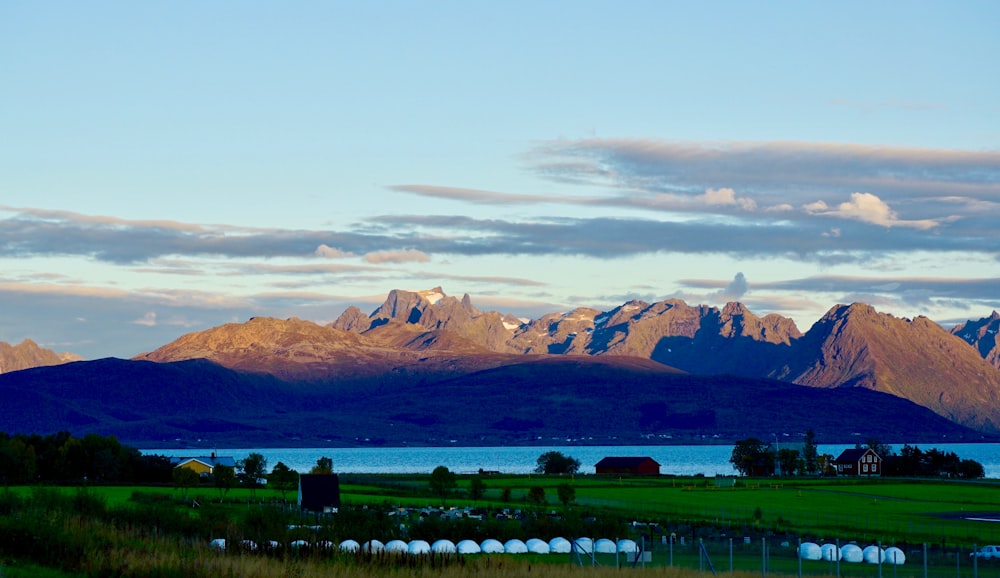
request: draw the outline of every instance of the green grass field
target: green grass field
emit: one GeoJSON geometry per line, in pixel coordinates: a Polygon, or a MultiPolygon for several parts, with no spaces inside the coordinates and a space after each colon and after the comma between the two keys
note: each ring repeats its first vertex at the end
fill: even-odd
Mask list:
{"type": "MultiPolygon", "coordinates": [[[[906,567],[887,566],[881,578],[917,575],[913,560],[923,560],[921,546],[928,543],[934,552],[927,557],[931,570],[928,575],[945,578],[971,570],[968,554],[974,544],[1000,543],[1000,524],[966,519],[985,512],[1000,514],[1000,482],[960,482],[945,480],[857,479],[738,479],[734,487],[717,487],[712,478],[623,478],[588,476],[485,476],[486,495],[475,503],[467,497],[471,476],[459,476],[457,489],[443,501],[430,493],[427,475],[341,475],[341,498],[344,505],[366,505],[380,511],[398,507],[473,507],[495,511],[520,509],[547,516],[550,512],[658,524],[659,533],[619,525],[620,535],[594,535],[613,539],[647,534],[654,567],[678,566],[708,570],[710,561],[717,571],[742,570],[760,575],[765,549],[769,573],[791,575],[798,573],[797,541],[900,545],[912,560],[906,567]],[[566,483],[575,490],[575,500],[566,511],[557,500],[557,488],[566,483]],[[528,504],[526,497],[533,486],[545,488],[545,505],[528,504]],[[508,502],[500,500],[505,487],[511,489],[508,502]],[[676,535],[673,544],[663,541],[668,534],[676,535]]],[[[141,504],[158,504],[183,511],[195,521],[245,516],[267,504],[283,502],[281,493],[272,489],[234,489],[226,493],[224,505],[216,488],[203,487],[186,490],[164,487],[98,486],[82,489],[113,507],[137,507],[141,504]]],[[[803,561],[804,574],[876,577],[873,564],[842,564],[838,572],[830,562],[803,561]]],[[[518,556],[518,566],[536,564],[542,567],[572,565],[567,555],[518,556]]],[[[0,560],[0,577],[38,575],[31,565],[0,560]]],[[[979,576],[1000,578],[1000,561],[981,562],[979,576]]],[[[604,568],[625,564],[624,558],[600,554],[595,561],[604,568]]],[[[32,495],[33,487],[9,488],[22,497],[32,495]]],[[[82,490],[76,487],[61,487],[54,490],[71,495],[82,490]]],[[[283,500],[294,505],[296,493],[287,491],[283,500]]],[[[52,577],[79,575],[53,572],[52,577]]],[[[584,558],[583,566],[594,562],[584,558]]]]}

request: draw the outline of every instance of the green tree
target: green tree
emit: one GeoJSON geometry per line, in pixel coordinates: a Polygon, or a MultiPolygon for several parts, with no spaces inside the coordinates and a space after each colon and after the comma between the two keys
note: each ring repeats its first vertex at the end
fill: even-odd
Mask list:
{"type": "Polygon", "coordinates": [[[816,442],[814,430],[810,429],[806,432],[804,439],[802,452],[803,470],[803,474],[815,474],[818,470],[818,446],[816,442]]]}
{"type": "Polygon", "coordinates": [[[531,503],[540,506],[544,505],[546,502],[545,489],[540,486],[534,486],[529,489],[527,496],[527,500],[531,503]]]}
{"type": "Polygon", "coordinates": [[[575,501],[575,488],[569,484],[564,483],[557,486],[557,493],[559,501],[565,506],[568,506],[575,501]]]}
{"type": "Polygon", "coordinates": [[[508,486],[506,486],[501,489],[501,493],[500,498],[503,503],[510,503],[512,495],[512,489],[508,486]]]}
{"type": "Polygon", "coordinates": [[[333,460],[325,455],[317,459],[316,465],[313,466],[310,472],[312,474],[333,474],[333,460]]]}
{"type": "Polygon", "coordinates": [[[183,489],[183,497],[185,501],[188,499],[189,490],[199,485],[200,481],[200,477],[198,473],[191,469],[186,467],[175,467],[172,474],[172,477],[175,488],[183,489]]]}
{"type": "Polygon", "coordinates": [[[577,472],[580,466],[580,461],[564,454],[558,451],[550,451],[542,454],[537,458],[535,472],[546,474],[573,474],[577,472]]]}
{"type": "Polygon", "coordinates": [[[216,465],[213,469],[214,486],[218,489],[220,497],[220,501],[227,495],[230,489],[235,486],[236,482],[235,468],[224,465],[216,465]]]}
{"type": "Polygon", "coordinates": [[[875,438],[868,438],[864,445],[858,445],[855,447],[871,449],[874,453],[884,460],[887,457],[893,455],[893,453],[891,445],[882,443],[875,438]]]}
{"type": "Polygon", "coordinates": [[[729,461],[740,474],[745,476],[756,475],[768,475],[773,471],[774,463],[774,456],[770,450],[769,445],[754,437],[736,441],[729,461]]]}
{"type": "Polygon", "coordinates": [[[266,478],[267,460],[262,454],[254,452],[248,455],[246,459],[238,461],[238,465],[244,476],[244,483],[250,488],[251,498],[256,498],[256,488],[260,486],[262,481],[266,478]]]}
{"type": "Polygon", "coordinates": [[[783,475],[790,476],[794,476],[799,467],[799,451],[795,449],[785,448],[779,449],[777,458],[780,465],[780,470],[783,475]]]}
{"type": "Polygon", "coordinates": [[[487,486],[480,476],[478,476],[471,479],[470,484],[469,494],[472,500],[477,501],[481,499],[485,493],[487,486]]]}
{"type": "Polygon", "coordinates": [[[430,488],[433,493],[441,497],[443,504],[448,494],[457,486],[456,475],[445,466],[441,465],[436,467],[432,472],[429,481],[430,488]]]}
{"type": "Polygon", "coordinates": [[[286,500],[286,493],[298,486],[298,481],[299,475],[295,470],[291,469],[280,460],[273,468],[268,478],[268,484],[278,489],[282,496],[282,500],[286,500]]]}

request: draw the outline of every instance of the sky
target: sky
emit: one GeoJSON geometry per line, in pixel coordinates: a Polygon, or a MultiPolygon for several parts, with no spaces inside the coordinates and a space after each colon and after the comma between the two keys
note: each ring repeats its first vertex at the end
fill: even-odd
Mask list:
{"type": "Polygon", "coordinates": [[[947,327],[1000,310],[1000,34],[997,2],[666,2],[522,1],[76,2],[11,0],[0,5],[0,342],[29,340],[88,358],[137,356],[190,332],[264,315],[332,323],[350,304],[372,312],[392,289],[423,290],[441,286],[448,295],[470,294],[476,307],[529,318],[583,306],[607,310],[634,298],[650,302],[671,298],[716,306],[739,300],[757,315],[780,312],[805,331],[835,304],[863,301],[898,317],[926,316],[947,327]]]}

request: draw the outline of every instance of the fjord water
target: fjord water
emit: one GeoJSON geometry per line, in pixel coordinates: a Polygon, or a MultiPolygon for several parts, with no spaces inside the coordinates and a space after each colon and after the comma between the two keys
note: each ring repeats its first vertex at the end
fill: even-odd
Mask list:
{"type": "MultiPolygon", "coordinates": [[[[190,456],[216,454],[241,459],[255,451],[266,457],[269,469],[280,461],[298,472],[308,472],[320,457],[331,457],[336,473],[429,473],[441,464],[458,473],[474,473],[481,470],[518,474],[532,473],[538,456],[547,451],[558,451],[581,461],[580,473],[594,474],[594,465],[606,456],[649,456],[661,464],[661,473],[679,475],[732,475],[736,473],[729,461],[732,450],[730,445],[698,445],[694,446],[527,446],[505,447],[367,447],[345,448],[227,448],[143,449],[142,453],[172,456],[190,456]]],[[[926,451],[934,448],[946,452],[953,452],[962,459],[972,459],[982,464],[987,478],[1000,478],[1000,443],[957,443],[928,445],[912,444],[926,451]]],[[[818,445],[819,454],[837,455],[851,445],[818,445]]],[[[897,453],[903,444],[892,444],[897,453]]]]}

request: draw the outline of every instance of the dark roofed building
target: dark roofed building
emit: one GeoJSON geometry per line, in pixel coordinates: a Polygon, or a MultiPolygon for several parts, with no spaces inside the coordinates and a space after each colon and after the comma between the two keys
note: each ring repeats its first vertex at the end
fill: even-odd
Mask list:
{"type": "Polygon", "coordinates": [[[660,464],[648,456],[642,456],[638,457],[606,457],[599,461],[595,466],[597,474],[617,474],[640,475],[659,475],[660,464]]]}
{"type": "Polygon", "coordinates": [[[852,448],[843,451],[833,462],[838,475],[881,475],[882,458],[869,448],[852,448]]]}
{"type": "Polygon", "coordinates": [[[299,480],[298,505],[300,509],[316,512],[336,512],[340,507],[339,478],[336,474],[300,474],[299,480]]]}

